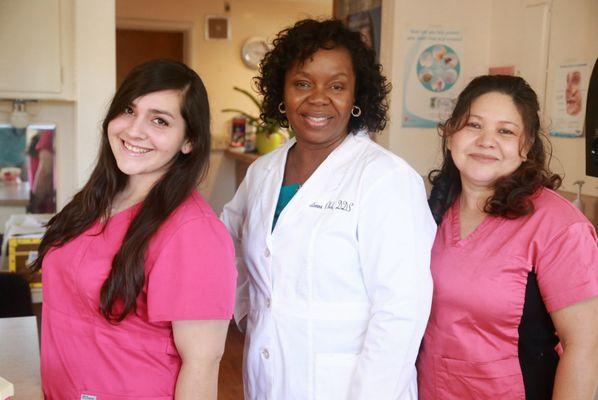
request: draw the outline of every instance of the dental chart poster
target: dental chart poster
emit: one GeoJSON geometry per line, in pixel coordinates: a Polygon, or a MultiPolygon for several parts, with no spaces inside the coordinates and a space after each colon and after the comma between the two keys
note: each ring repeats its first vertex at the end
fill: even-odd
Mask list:
{"type": "Polygon", "coordinates": [[[586,100],[590,77],[589,63],[585,62],[575,62],[571,63],[562,64],[556,67],[552,99],[550,133],[552,136],[569,137],[582,137],[585,114],[586,100]]]}
{"type": "Polygon", "coordinates": [[[407,36],[407,49],[405,69],[403,80],[404,88],[402,92],[403,98],[403,104],[401,124],[405,127],[435,128],[439,122],[447,119],[454,107],[458,95],[463,87],[461,74],[462,68],[463,46],[463,37],[460,29],[430,28],[428,29],[409,29],[407,36]]]}

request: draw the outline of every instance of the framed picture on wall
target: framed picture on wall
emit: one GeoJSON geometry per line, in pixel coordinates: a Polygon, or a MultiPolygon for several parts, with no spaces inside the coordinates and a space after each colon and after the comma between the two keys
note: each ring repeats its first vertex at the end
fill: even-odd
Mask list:
{"type": "Polygon", "coordinates": [[[334,0],[333,7],[333,13],[334,17],[343,21],[350,29],[361,33],[365,43],[375,50],[377,59],[379,62],[380,52],[381,20],[381,0],[334,0]]]}
{"type": "Polygon", "coordinates": [[[205,15],[205,40],[225,40],[230,39],[231,35],[230,21],[228,16],[218,15],[205,15]]]}

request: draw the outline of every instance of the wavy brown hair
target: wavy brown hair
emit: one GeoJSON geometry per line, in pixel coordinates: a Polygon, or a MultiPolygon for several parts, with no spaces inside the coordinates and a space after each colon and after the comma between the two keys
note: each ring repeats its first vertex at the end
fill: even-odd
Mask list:
{"type": "Polygon", "coordinates": [[[494,184],[494,193],[486,202],[484,212],[509,219],[513,219],[532,213],[534,210],[531,198],[541,187],[556,189],[561,184],[561,177],[551,172],[548,167],[552,154],[552,149],[546,137],[541,131],[539,115],[539,106],[537,95],[525,80],[519,77],[503,75],[487,75],[474,78],[461,93],[451,116],[446,122],[439,124],[439,132],[442,137],[442,145],[443,161],[440,169],[432,170],[428,177],[433,186],[429,201],[429,205],[436,222],[440,223],[444,214],[461,193],[461,181],[459,171],[455,165],[448,147],[448,137],[465,127],[468,119],[472,103],[482,95],[492,92],[502,93],[511,97],[522,118],[524,126],[524,140],[521,151],[528,149],[527,158],[513,173],[497,180],[494,184]]]}
{"type": "Polygon", "coordinates": [[[392,88],[382,73],[382,66],[377,62],[374,51],[364,43],[360,33],[349,30],[340,20],[330,19],[321,21],[310,19],[298,21],[294,26],[280,31],[273,42],[273,49],[266,54],[260,66],[260,76],[254,78],[254,82],[263,98],[263,111],[260,117],[263,121],[276,120],[281,126],[288,127],[288,122],[284,114],[279,113],[278,105],[283,101],[284,93],[285,73],[297,62],[302,63],[321,49],[345,48],[350,54],[356,79],[355,88],[355,104],[363,110],[359,117],[350,116],[348,131],[353,133],[364,128],[373,133],[383,130],[386,125],[388,107],[387,96],[392,88]]]}
{"type": "Polygon", "coordinates": [[[150,239],[168,217],[192,192],[206,172],[208,164],[210,147],[210,117],[207,93],[199,76],[184,64],[169,60],[153,60],[135,67],[126,77],[113,99],[102,125],[102,133],[98,161],[87,183],[62,210],[49,221],[47,229],[39,247],[39,256],[31,266],[38,271],[42,266],[44,258],[51,248],[62,246],[81,234],[98,220],[105,221],[109,219],[114,197],[125,188],[128,176],[119,170],[109,144],[107,133],[108,124],[141,96],[163,90],[178,90],[182,92],[181,114],[185,121],[185,136],[193,148],[187,155],[180,152],[174,157],[167,171],[154,185],[142,203],[140,209],[129,226],[122,243],[112,262],[110,273],[100,290],[100,311],[109,322],[122,321],[130,312],[135,311],[137,298],[143,286],[145,277],[144,270],[146,252],[150,239]]]}

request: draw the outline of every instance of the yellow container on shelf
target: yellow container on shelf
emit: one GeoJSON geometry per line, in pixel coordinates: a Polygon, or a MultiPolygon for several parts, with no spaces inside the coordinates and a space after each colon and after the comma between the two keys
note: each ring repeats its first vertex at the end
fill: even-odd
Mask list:
{"type": "Polygon", "coordinates": [[[26,277],[29,283],[32,288],[41,288],[41,272],[39,271],[31,273],[28,267],[37,257],[38,251],[38,247],[41,241],[41,238],[13,237],[8,240],[8,268],[10,272],[20,273],[26,277]]]}

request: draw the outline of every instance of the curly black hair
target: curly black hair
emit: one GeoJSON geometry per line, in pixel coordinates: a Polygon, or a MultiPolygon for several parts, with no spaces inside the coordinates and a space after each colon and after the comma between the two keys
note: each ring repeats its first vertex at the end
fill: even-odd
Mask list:
{"type": "Polygon", "coordinates": [[[442,137],[443,162],[441,168],[431,171],[428,177],[433,186],[428,204],[436,221],[439,225],[443,216],[459,195],[462,189],[460,175],[448,147],[448,137],[465,127],[467,122],[472,103],[482,95],[493,92],[509,95],[522,117],[525,135],[523,147],[528,149],[526,160],[510,175],[499,178],[494,184],[494,193],[486,202],[484,210],[487,214],[513,219],[529,214],[534,211],[531,198],[542,187],[557,189],[561,183],[561,177],[551,172],[548,167],[552,154],[550,142],[542,132],[539,116],[539,105],[536,93],[522,77],[499,75],[485,75],[474,78],[459,96],[451,116],[446,122],[439,124],[439,132],[442,137]]]}
{"type": "Polygon", "coordinates": [[[263,98],[263,109],[260,116],[263,121],[276,120],[284,127],[288,127],[288,120],[278,109],[278,105],[283,101],[285,73],[296,62],[303,62],[320,49],[332,49],[338,47],[346,48],[350,54],[356,79],[355,88],[355,104],[363,110],[359,117],[351,116],[348,126],[349,133],[364,129],[370,132],[379,132],[386,127],[388,106],[387,96],[390,91],[391,86],[382,74],[382,66],[377,62],[374,51],[365,45],[359,33],[349,30],[340,20],[330,19],[321,21],[310,19],[306,19],[297,22],[294,26],[281,31],[273,42],[273,49],[266,54],[260,66],[260,75],[254,78],[254,82],[263,98]]]}

